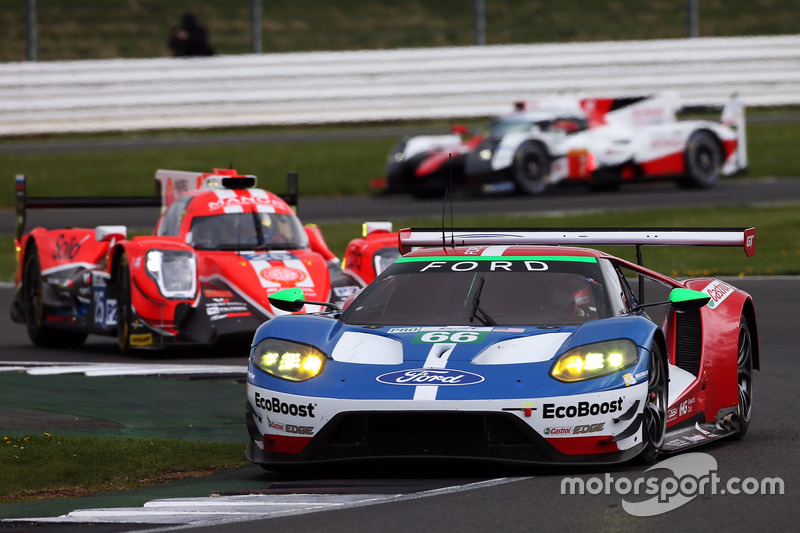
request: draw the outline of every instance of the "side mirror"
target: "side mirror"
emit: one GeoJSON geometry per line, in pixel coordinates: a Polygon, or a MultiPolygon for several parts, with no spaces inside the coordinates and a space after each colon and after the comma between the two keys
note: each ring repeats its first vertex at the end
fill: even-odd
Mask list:
{"type": "Polygon", "coordinates": [[[326,302],[318,302],[305,300],[302,289],[296,287],[279,290],[267,298],[273,307],[281,310],[294,313],[301,311],[305,304],[318,305],[328,307],[334,310],[342,310],[334,304],[326,302]]]}
{"type": "Polygon", "coordinates": [[[710,296],[701,292],[689,289],[681,288],[674,288],[669,295],[669,301],[675,311],[679,313],[699,309],[706,305],[710,300],[710,296]]]}
{"type": "Polygon", "coordinates": [[[676,312],[681,313],[699,309],[706,305],[710,300],[710,296],[698,291],[684,288],[675,288],[670,292],[668,301],[643,304],[636,306],[632,311],[634,312],[644,308],[669,304],[676,312]]]}

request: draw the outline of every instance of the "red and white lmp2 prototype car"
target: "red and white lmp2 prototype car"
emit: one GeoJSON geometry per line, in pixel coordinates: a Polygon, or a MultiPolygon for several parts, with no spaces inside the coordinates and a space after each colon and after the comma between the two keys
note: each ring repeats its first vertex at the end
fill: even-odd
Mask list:
{"type": "Polygon", "coordinates": [[[612,189],[626,182],[672,179],[682,186],[704,188],[713,187],[721,177],[745,172],[747,164],[744,106],[737,95],[733,95],[723,108],[720,122],[705,120],[678,120],[678,111],[691,111],[692,107],[682,107],[677,93],[663,92],[651,96],[614,98],[557,97],[535,101],[516,102],[514,113],[498,117],[490,124],[489,130],[462,141],[459,135],[412,137],[401,142],[390,154],[387,168],[389,191],[434,194],[442,194],[452,178],[453,188],[462,188],[473,193],[517,193],[538,195],[554,184],[584,183],[595,189],[612,189]]]}
{"type": "Polygon", "coordinates": [[[155,178],[161,197],[129,198],[26,198],[25,175],[16,176],[17,244],[16,294],[11,309],[12,320],[25,324],[30,338],[36,345],[65,347],[82,345],[88,334],[116,336],[122,352],[131,347],[154,348],[183,344],[209,344],[226,337],[239,335],[248,339],[262,322],[284,312],[273,309],[267,300],[270,294],[289,287],[301,288],[307,300],[337,300],[332,288],[332,273],[339,274],[339,259],[329,250],[317,226],[303,226],[290,204],[297,202],[296,173],[289,176],[290,193],[283,198],[256,186],[256,178],[217,168],[211,173],[158,170],[155,178]],[[90,228],[33,229],[25,234],[26,208],[120,206],[162,205],[162,214],[152,235],[128,238],[126,226],[106,225],[90,228]]]}

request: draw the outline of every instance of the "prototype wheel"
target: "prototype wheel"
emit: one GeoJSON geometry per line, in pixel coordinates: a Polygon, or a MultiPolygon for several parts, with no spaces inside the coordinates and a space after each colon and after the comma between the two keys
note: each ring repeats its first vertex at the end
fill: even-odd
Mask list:
{"type": "Polygon", "coordinates": [[[722,150],[716,139],[709,131],[697,131],[690,136],[685,153],[685,175],[680,184],[685,186],[699,188],[710,188],[718,182],[722,173],[723,157],[722,150]]]}
{"type": "Polygon", "coordinates": [[[741,439],[748,431],[752,413],[753,385],[753,351],[752,340],[746,320],[743,316],[740,321],[739,332],[737,365],[738,375],[738,431],[732,438],[735,440],[741,439]]]}
{"type": "Polygon", "coordinates": [[[523,144],[516,152],[514,160],[514,179],[519,192],[530,195],[538,195],[544,192],[547,186],[547,179],[550,173],[550,161],[546,150],[541,144],[529,142],[523,144]]]}
{"type": "Polygon", "coordinates": [[[128,351],[130,347],[130,326],[132,318],[130,272],[127,256],[123,254],[119,262],[116,279],[117,281],[117,341],[120,351],[124,353],[128,351]]]}
{"type": "Polygon", "coordinates": [[[44,294],[39,255],[37,245],[33,243],[29,246],[24,260],[22,288],[23,308],[23,314],[29,339],[35,344],[44,347],[61,347],[70,348],[80,346],[86,340],[88,333],[56,329],[44,325],[44,294]]]}
{"type": "Polygon", "coordinates": [[[638,459],[645,464],[653,463],[658,456],[664,443],[666,432],[668,393],[668,372],[665,358],[658,344],[653,344],[650,353],[650,360],[648,380],[648,387],[644,411],[643,432],[644,447],[638,459]]]}

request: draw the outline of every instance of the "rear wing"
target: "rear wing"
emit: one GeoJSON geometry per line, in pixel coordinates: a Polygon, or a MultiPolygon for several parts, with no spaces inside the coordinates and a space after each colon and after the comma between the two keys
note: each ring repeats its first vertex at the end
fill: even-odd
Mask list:
{"type": "Polygon", "coordinates": [[[152,196],[130,197],[27,197],[26,176],[22,174],[17,174],[15,180],[15,233],[17,241],[24,235],[26,220],[26,213],[28,209],[77,208],[120,207],[160,207],[162,203],[158,183],[156,183],[156,195],[152,196]]]}
{"type": "MultiPolygon", "coordinates": [[[[158,170],[156,176],[154,196],[90,197],[28,197],[27,192],[27,181],[24,173],[15,176],[15,234],[18,241],[25,231],[27,209],[34,209],[120,207],[160,207],[162,212],[179,196],[189,190],[194,190],[200,186],[198,176],[218,177],[219,184],[225,186],[224,180],[231,176],[217,176],[212,173],[200,173],[180,171],[158,170]],[[182,184],[175,188],[175,183],[171,178],[178,177],[182,184]]],[[[298,176],[296,172],[288,172],[287,177],[287,193],[278,195],[297,212],[299,195],[298,176]]],[[[254,185],[256,179],[252,176],[254,185]]]]}
{"type": "Polygon", "coordinates": [[[741,246],[749,258],[755,254],[755,228],[655,228],[651,229],[627,228],[580,229],[533,228],[483,229],[464,228],[442,229],[428,229],[404,228],[398,232],[398,243],[401,253],[408,253],[413,247],[434,246],[543,245],[567,245],[588,246],[611,245],[631,245],[637,247],[637,257],[641,263],[640,247],[645,245],[660,246],[741,246]]]}

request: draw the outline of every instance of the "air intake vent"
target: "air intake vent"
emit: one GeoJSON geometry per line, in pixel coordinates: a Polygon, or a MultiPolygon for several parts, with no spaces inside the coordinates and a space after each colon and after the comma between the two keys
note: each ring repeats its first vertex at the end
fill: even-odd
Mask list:
{"type": "Polygon", "coordinates": [[[702,328],[701,315],[699,310],[676,314],[676,365],[680,368],[689,372],[696,376],[698,375],[701,361],[702,343],[702,328]]]}

